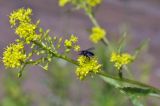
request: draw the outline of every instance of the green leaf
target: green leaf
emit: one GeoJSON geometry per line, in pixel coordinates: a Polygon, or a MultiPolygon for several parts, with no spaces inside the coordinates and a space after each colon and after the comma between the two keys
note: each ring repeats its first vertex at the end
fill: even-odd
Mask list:
{"type": "Polygon", "coordinates": [[[118,51],[120,54],[122,50],[123,52],[122,48],[123,50],[126,44],[126,37],[127,33],[125,32],[124,32],[120,39],[118,43],[119,47],[118,46],[118,51]]]}
{"type": "Polygon", "coordinates": [[[143,83],[136,81],[128,79],[122,78],[124,79],[121,79],[117,77],[116,77],[106,74],[104,74],[104,73],[99,76],[106,82],[112,85],[116,88],[120,88],[120,90],[128,93],[129,94],[135,94],[139,96],[145,96],[145,95],[149,96],[160,97],[160,90],[149,85],[147,85],[143,83]]]}
{"type": "Polygon", "coordinates": [[[122,87],[120,88],[119,89],[128,94],[132,94],[140,96],[144,96],[149,95],[153,93],[157,93],[152,90],[147,88],[148,89],[143,88],[133,87],[122,87]]]}
{"type": "Polygon", "coordinates": [[[120,82],[108,77],[100,76],[104,81],[116,87],[117,88],[121,87],[120,82]]]}
{"type": "Polygon", "coordinates": [[[149,39],[144,40],[140,45],[138,45],[140,46],[135,49],[135,54],[134,55],[136,59],[137,55],[139,55],[139,54],[142,50],[148,46],[149,39]]]}
{"type": "Polygon", "coordinates": [[[144,106],[139,99],[139,97],[135,95],[129,95],[129,97],[131,101],[134,106],[144,106]]]}

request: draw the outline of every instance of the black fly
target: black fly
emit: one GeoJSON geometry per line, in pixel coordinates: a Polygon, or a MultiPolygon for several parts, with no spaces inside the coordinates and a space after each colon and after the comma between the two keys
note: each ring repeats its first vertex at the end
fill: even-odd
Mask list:
{"type": "Polygon", "coordinates": [[[80,54],[78,55],[82,55],[85,56],[90,59],[90,57],[94,56],[94,52],[93,54],[90,50],[93,50],[95,48],[91,48],[84,50],[80,51],[80,54]]]}

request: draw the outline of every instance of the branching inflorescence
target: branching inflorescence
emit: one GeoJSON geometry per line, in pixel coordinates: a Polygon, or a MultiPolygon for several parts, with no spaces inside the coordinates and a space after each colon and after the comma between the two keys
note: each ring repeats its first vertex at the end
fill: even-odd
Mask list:
{"type": "Polygon", "coordinates": [[[15,29],[15,33],[20,37],[14,41],[16,42],[11,44],[5,49],[5,50],[3,54],[3,61],[6,68],[20,68],[20,70],[17,76],[21,76],[23,69],[27,64],[40,65],[43,69],[48,70],[48,65],[50,61],[51,63],[52,58],[55,57],[61,58],[78,65],[76,73],[79,78],[79,79],[83,79],[90,73],[88,72],[93,72],[95,73],[99,71],[101,66],[101,65],[98,64],[97,59],[96,57],[89,59],[91,60],[86,61],[86,58],[83,56],[78,57],[78,62],[74,60],[68,58],[67,55],[72,49],[76,52],[80,52],[80,46],[76,43],[78,42],[78,38],[74,35],[73,34],[67,39],[63,40],[62,37],[58,39],[56,36],[52,38],[49,34],[49,30],[45,31],[43,31],[43,29],[39,27],[40,20],[39,20],[34,24],[31,19],[32,11],[29,7],[28,9],[21,8],[11,13],[9,17],[10,19],[10,23],[12,28],[15,29]],[[26,45],[29,45],[32,51],[27,53],[27,51],[25,48],[26,45]],[[31,59],[33,58],[31,57],[35,55],[37,55],[39,58],[35,60],[31,59]],[[62,44],[64,49],[63,52],[59,53],[59,49],[63,48],[62,47],[61,48],[62,44]],[[85,62],[81,62],[84,61],[85,59],[85,62]]]}
{"type": "MultiPolygon", "coordinates": [[[[15,34],[18,35],[19,38],[15,40],[15,42],[8,45],[5,49],[3,53],[3,62],[5,67],[8,68],[17,68],[19,69],[18,76],[19,78],[21,76],[24,69],[26,65],[30,64],[33,65],[37,65],[41,66],[44,70],[48,70],[48,65],[52,60],[53,56],[54,57],[60,58],[76,65],[77,65],[77,68],[75,72],[78,78],[81,80],[85,79],[88,76],[99,75],[104,77],[109,78],[119,83],[119,81],[126,83],[127,83],[138,86],[140,87],[138,89],[144,90],[141,88],[145,88],[149,89],[150,93],[160,93],[160,90],[148,85],[135,81],[123,78],[115,77],[109,74],[105,73],[102,69],[102,64],[99,64],[98,59],[96,56],[91,56],[91,57],[83,55],[78,55],[77,60],[73,60],[72,58],[67,55],[71,53],[71,51],[80,52],[81,50],[79,45],[78,44],[78,37],[73,34],[70,35],[67,39],[63,39],[62,37],[59,38],[55,36],[53,37],[49,34],[49,30],[44,31],[43,28],[39,27],[40,21],[40,20],[34,23],[31,18],[32,14],[32,9],[28,8],[28,9],[21,8],[17,10],[12,12],[9,16],[9,20],[11,27],[15,30],[15,34]],[[29,46],[31,50],[26,50],[25,46],[29,46]],[[33,56],[35,56],[38,58],[34,59],[33,60],[33,56]]],[[[96,43],[101,42],[105,44],[106,47],[110,49],[110,59],[108,59],[108,61],[113,63],[113,67],[115,67],[115,70],[118,70],[118,72],[122,72],[123,66],[126,66],[135,60],[136,56],[137,55],[134,56],[128,53],[114,48],[106,37],[107,33],[98,23],[95,18],[93,12],[93,8],[98,5],[103,1],[101,0],[59,0],[59,5],[63,7],[64,6],[69,3],[73,5],[77,10],[79,9],[83,9],[93,24],[89,38],[92,42],[96,44],[96,43]]],[[[121,89],[120,90],[125,90],[127,89],[123,89],[123,85],[121,82],[119,85],[121,89]]],[[[135,88],[130,87],[126,87],[130,90],[135,89],[135,88]]]]}

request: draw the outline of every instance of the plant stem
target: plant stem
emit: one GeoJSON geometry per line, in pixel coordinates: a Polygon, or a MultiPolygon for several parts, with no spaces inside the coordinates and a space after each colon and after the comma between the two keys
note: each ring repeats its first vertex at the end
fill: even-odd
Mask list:
{"type": "Polygon", "coordinates": [[[46,51],[48,51],[51,55],[52,53],[53,58],[54,57],[60,58],[67,61],[76,65],[78,65],[78,62],[64,55],[63,55],[56,53],[53,51],[42,45],[41,43],[35,41],[32,43],[34,43],[38,46],[46,51]]]}
{"type": "Polygon", "coordinates": [[[58,54],[54,57],[60,58],[69,62],[78,66],[79,65],[78,62],[68,57],[63,55],[58,54]]]}
{"type": "MultiPolygon", "coordinates": [[[[100,71],[102,72],[96,73],[98,74],[105,77],[111,78],[111,79],[119,81],[128,83],[129,84],[138,85],[136,86],[146,87],[151,89],[159,93],[160,93],[160,90],[156,88],[151,86],[137,81],[124,78],[121,79],[118,77],[113,76],[105,72],[104,74],[104,71],[100,71]]],[[[78,66],[78,62],[64,55],[58,54],[53,51],[48,49],[40,43],[36,42],[34,42],[36,45],[47,51],[53,55],[53,57],[55,57],[60,58],[69,62],[73,64],[78,66]]]]}
{"type": "Polygon", "coordinates": [[[93,24],[94,26],[99,27],[100,27],[98,23],[91,12],[86,12],[86,13],[93,24]]]}

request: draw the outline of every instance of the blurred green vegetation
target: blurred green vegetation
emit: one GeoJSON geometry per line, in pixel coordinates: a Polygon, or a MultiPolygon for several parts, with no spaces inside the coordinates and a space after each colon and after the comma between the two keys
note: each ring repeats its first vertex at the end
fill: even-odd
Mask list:
{"type": "Polygon", "coordinates": [[[16,73],[12,70],[7,70],[6,73],[5,79],[3,81],[3,85],[5,93],[4,94],[4,98],[0,100],[0,106],[30,106],[31,104],[32,103],[30,98],[28,94],[27,96],[27,92],[24,92],[23,88],[22,90],[23,78],[22,79],[18,79],[16,76],[16,73]]]}

